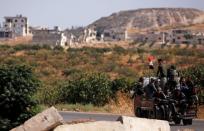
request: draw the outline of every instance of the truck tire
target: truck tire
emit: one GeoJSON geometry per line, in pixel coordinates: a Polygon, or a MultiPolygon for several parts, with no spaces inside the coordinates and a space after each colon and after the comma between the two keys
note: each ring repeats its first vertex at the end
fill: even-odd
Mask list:
{"type": "Polygon", "coordinates": [[[183,119],[183,125],[192,125],[192,119],[183,119]]]}
{"type": "Polygon", "coordinates": [[[181,123],[181,119],[179,117],[175,117],[174,120],[173,120],[176,125],[179,125],[181,123]]]}
{"type": "Polygon", "coordinates": [[[189,125],[192,125],[193,121],[192,119],[189,119],[188,122],[189,125]]]}
{"type": "Polygon", "coordinates": [[[155,106],[154,109],[155,119],[161,119],[161,114],[159,113],[161,113],[158,106],[155,106]]]}
{"type": "Polygon", "coordinates": [[[135,112],[135,116],[138,117],[142,117],[142,113],[141,108],[137,107],[139,108],[136,108],[135,112]]]}

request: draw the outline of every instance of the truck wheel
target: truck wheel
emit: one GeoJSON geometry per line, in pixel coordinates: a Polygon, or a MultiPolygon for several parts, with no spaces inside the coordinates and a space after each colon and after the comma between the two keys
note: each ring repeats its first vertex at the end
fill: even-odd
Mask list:
{"type": "Polygon", "coordinates": [[[173,120],[172,119],[172,114],[171,110],[168,110],[167,113],[167,118],[165,118],[169,121],[173,120]]]}
{"type": "Polygon", "coordinates": [[[188,119],[183,119],[183,125],[188,125],[188,119]]]}
{"type": "Polygon", "coordinates": [[[158,107],[156,105],[154,108],[155,119],[161,119],[161,113],[158,107]]]}
{"type": "Polygon", "coordinates": [[[183,124],[186,125],[192,125],[192,119],[183,119],[183,124]]]}
{"type": "Polygon", "coordinates": [[[178,125],[181,123],[181,119],[179,118],[175,118],[174,121],[175,124],[178,125]]]}
{"type": "Polygon", "coordinates": [[[189,125],[192,125],[193,120],[191,119],[189,119],[188,122],[189,125]]]}
{"type": "Polygon", "coordinates": [[[142,117],[142,113],[141,115],[142,111],[141,113],[141,108],[136,108],[135,112],[135,116],[138,117],[142,117]]]}

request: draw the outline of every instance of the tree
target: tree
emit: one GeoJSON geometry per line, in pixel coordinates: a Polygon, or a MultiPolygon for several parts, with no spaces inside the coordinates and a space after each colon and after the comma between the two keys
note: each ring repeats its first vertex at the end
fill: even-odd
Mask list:
{"type": "Polygon", "coordinates": [[[33,99],[33,96],[40,84],[36,77],[34,76],[30,67],[23,65],[0,65],[0,130],[2,131],[6,131],[16,126],[21,124],[26,120],[35,114],[34,113],[33,111],[36,107],[37,106],[37,102],[33,99]]]}

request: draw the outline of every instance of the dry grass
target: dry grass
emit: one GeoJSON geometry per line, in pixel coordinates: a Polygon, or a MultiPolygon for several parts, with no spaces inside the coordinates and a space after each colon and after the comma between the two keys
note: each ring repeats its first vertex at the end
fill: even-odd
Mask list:
{"type": "Polygon", "coordinates": [[[134,114],[133,105],[133,100],[128,97],[127,95],[120,92],[117,94],[117,101],[115,102],[112,101],[109,105],[110,107],[110,111],[111,113],[120,114],[132,116],[134,114]]]}
{"type": "Polygon", "coordinates": [[[203,105],[199,107],[198,114],[198,119],[204,119],[204,105],[203,105]]]}

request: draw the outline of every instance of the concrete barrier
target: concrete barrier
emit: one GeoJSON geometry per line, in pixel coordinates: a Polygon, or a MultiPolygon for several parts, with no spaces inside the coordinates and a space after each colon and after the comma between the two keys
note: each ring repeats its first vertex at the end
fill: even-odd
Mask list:
{"type": "Polygon", "coordinates": [[[84,123],[69,125],[62,125],[57,127],[54,131],[125,131],[125,129],[123,125],[118,121],[119,122],[113,122],[103,121],[100,121],[96,122],[92,122],[84,123]]]}
{"type": "Polygon", "coordinates": [[[22,125],[11,130],[12,131],[48,131],[54,129],[54,131],[170,131],[170,127],[168,122],[160,120],[148,119],[133,117],[122,116],[117,120],[119,121],[106,121],[88,122],[76,124],[72,124],[60,125],[63,123],[63,119],[58,112],[54,107],[51,108],[46,110],[41,113],[38,114],[27,121],[22,125]]]}
{"type": "Polygon", "coordinates": [[[151,119],[139,118],[135,117],[131,117],[121,116],[118,120],[122,123],[126,131],[170,131],[170,129],[169,122],[160,120],[151,119]]]}
{"type": "Polygon", "coordinates": [[[170,131],[170,127],[168,122],[166,121],[158,120],[146,119],[134,117],[130,117],[122,116],[116,122],[106,121],[92,122],[84,123],[69,125],[62,125],[57,127],[54,131],[170,131]]]}
{"type": "Polygon", "coordinates": [[[54,107],[52,107],[46,110],[41,113],[38,114],[25,122],[24,124],[13,129],[10,131],[47,131],[54,128],[63,123],[63,119],[58,112],[54,107]]]}

